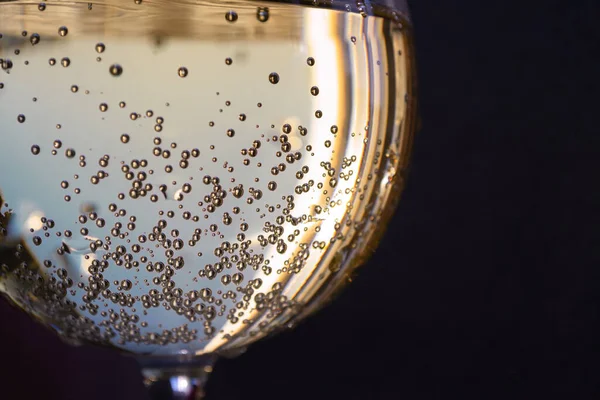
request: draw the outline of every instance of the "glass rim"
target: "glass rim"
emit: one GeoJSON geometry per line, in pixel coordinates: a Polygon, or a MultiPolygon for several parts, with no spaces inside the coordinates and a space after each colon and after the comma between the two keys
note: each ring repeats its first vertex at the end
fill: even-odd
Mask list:
{"type": "MultiPolygon", "coordinates": [[[[404,19],[408,22],[411,22],[410,14],[407,0],[366,0],[362,1],[358,0],[353,1],[335,0],[250,0],[250,2],[285,3],[303,5],[319,8],[327,8],[355,12],[368,15],[376,15],[389,17],[393,19],[399,17],[404,19]]],[[[242,0],[237,1],[244,2],[242,0]]]]}

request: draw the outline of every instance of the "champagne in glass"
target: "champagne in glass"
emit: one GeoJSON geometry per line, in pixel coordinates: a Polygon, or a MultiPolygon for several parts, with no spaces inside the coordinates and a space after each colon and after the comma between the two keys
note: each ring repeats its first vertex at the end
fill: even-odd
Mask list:
{"type": "Polygon", "coordinates": [[[270,333],[290,326],[316,310],[350,279],[355,268],[373,251],[404,185],[415,124],[414,62],[410,25],[404,4],[395,8],[374,3],[217,1],[109,0],[98,2],[49,1],[45,3],[14,1],[0,3],[0,291],[10,301],[70,342],[101,345],[139,357],[150,385],[169,380],[175,397],[185,398],[196,384],[196,397],[216,355],[234,353],[270,333]]]}

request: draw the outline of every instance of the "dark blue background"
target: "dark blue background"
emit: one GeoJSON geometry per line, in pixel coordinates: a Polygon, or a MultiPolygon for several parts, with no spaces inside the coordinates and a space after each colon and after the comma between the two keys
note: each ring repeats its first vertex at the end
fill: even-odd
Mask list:
{"type": "MultiPolygon", "coordinates": [[[[598,0],[545,1],[413,0],[423,127],[417,139],[409,182],[400,206],[379,249],[346,292],[335,303],[294,330],[253,346],[242,358],[219,361],[208,387],[209,399],[465,399],[600,398],[600,369],[598,309],[600,304],[599,212],[600,104],[598,95],[600,36],[595,28],[600,12],[598,0]]],[[[67,347],[22,314],[0,303],[0,397],[8,399],[146,399],[136,362],[99,349],[67,347]]]]}

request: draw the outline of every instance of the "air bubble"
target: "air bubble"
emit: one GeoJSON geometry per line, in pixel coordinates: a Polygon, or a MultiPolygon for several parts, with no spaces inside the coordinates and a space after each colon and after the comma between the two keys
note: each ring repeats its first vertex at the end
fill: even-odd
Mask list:
{"type": "Polygon", "coordinates": [[[36,33],[33,33],[30,38],[30,41],[32,45],[35,45],[39,43],[40,41],[40,35],[36,33]]]}
{"type": "Polygon", "coordinates": [[[277,84],[279,82],[280,78],[279,74],[275,72],[272,72],[269,76],[269,82],[273,84],[277,84]]]}
{"type": "Polygon", "coordinates": [[[319,93],[319,88],[316,86],[312,86],[314,87],[311,87],[310,91],[313,96],[317,96],[319,93]]]}
{"type": "Polygon", "coordinates": [[[310,66],[314,66],[315,64],[315,59],[313,57],[309,57],[308,59],[307,57],[307,64],[310,66]]]}
{"type": "Polygon", "coordinates": [[[67,36],[68,32],[68,28],[65,26],[61,26],[58,30],[58,34],[62,37],[63,37],[67,36]]]}
{"type": "Polygon", "coordinates": [[[118,64],[114,64],[110,66],[109,71],[111,75],[116,77],[120,76],[123,72],[123,68],[118,64]]]}
{"type": "Polygon", "coordinates": [[[232,11],[228,11],[225,15],[225,19],[230,22],[234,22],[237,21],[238,17],[238,15],[235,11],[231,10],[232,11]]]}
{"type": "Polygon", "coordinates": [[[8,70],[12,68],[13,66],[13,62],[9,59],[3,59],[5,60],[0,59],[0,65],[3,70],[8,70]]]}
{"type": "Polygon", "coordinates": [[[97,43],[95,47],[96,52],[99,53],[103,53],[105,50],[105,45],[102,43],[97,43]]]}
{"type": "Polygon", "coordinates": [[[183,78],[187,77],[188,75],[188,69],[185,67],[180,67],[178,70],[178,75],[183,78]]]}
{"type": "Polygon", "coordinates": [[[258,7],[257,10],[257,14],[256,14],[258,21],[263,22],[267,22],[269,18],[269,9],[266,7],[258,7]]]}
{"type": "Polygon", "coordinates": [[[26,119],[25,115],[21,114],[19,115],[18,115],[17,119],[19,123],[24,123],[26,119]]]}
{"type": "Polygon", "coordinates": [[[100,111],[102,112],[106,112],[108,109],[108,105],[105,103],[101,103],[99,106],[100,111]]]}
{"type": "Polygon", "coordinates": [[[122,143],[127,143],[131,140],[130,139],[129,135],[125,134],[122,134],[120,139],[122,143]]]}
{"type": "Polygon", "coordinates": [[[31,153],[34,155],[38,155],[40,152],[40,147],[38,145],[35,145],[31,146],[31,153]]]}
{"type": "Polygon", "coordinates": [[[63,57],[61,61],[61,65],[66,68],[67,66],[68,68],[71,62],[69,58],[67,57],[63,57]]]}

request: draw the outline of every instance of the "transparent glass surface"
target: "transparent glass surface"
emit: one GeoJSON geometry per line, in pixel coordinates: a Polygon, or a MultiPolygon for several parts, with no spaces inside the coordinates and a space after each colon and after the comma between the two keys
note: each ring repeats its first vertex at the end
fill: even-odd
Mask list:
{"type": "MultiPolygon", "coordinates": [[[[169,381],[174,398],[201,397],[201,387],[216,355],[236,355],[252,342],[294,324],[319,308],[350,280],[356,268],[373,252],[404,186],[415,125],[416,100],[411,28],[405,2],[306,2],[113,0],[97,2],[51,1],[46,2],[10,1],[0,3],[0,272],[0,291],[5,298],[71,343],[100,345],[139,357],[149,384],[169,381]]],[[[3,321],[1,329],[10,329],[10,322],[3,321]]]]}

